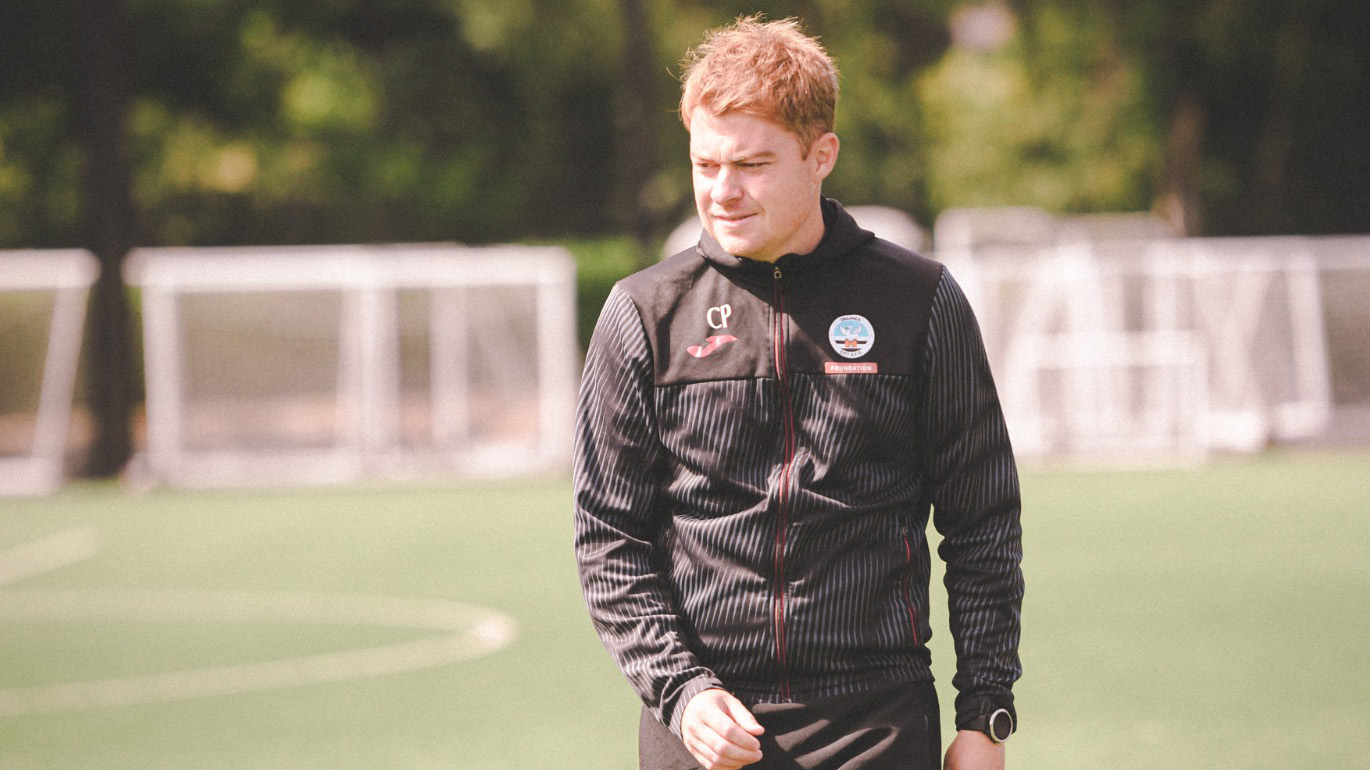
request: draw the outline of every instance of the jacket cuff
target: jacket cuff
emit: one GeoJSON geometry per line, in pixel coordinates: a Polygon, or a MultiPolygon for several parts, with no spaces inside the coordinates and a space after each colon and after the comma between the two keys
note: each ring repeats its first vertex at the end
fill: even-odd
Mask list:
{"type": "Polygon", "coordinates": [[[700,676],[687,682],[679,691],[675,701],[674,709],[669,715],[662,713],[663,720],[674,735],[679,738],[681,737],[681,721],[686,706],[693,697],[703,691],[716,688],[722,689],[722,684],[712,676],[700,676]]]}
{"type": "Polygon", "coordinates": [[[958,695],[955,704],[956,713],[955,722],[957,730],[968,729],[967,724],[978,717],[988,716],[1000,709],[1006,709],[1012,716],[1015,732],[1017,728],[1018,720],[1014,705],[1013,693],[1009,692],[1000,696],[978,695],[958,695]]]}

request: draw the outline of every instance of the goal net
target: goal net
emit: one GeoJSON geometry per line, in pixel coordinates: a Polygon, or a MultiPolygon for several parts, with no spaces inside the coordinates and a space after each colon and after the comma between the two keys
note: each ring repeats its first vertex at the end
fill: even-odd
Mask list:
{"type": "Polygon", "coordinates": [[[41,494],[58,488],[64,476],[64,461],[89,288],[98,273],[95,257],[85,250],[25,250],[0,252],[0,494],[41,494]]]}
{"type": "Polygon", "coordinates": [[[145,249],[131,255],[127,277],[142,293],[147,402],[147,448],[142,466],[153,479],[192,485],[396,479],[436,474],[517,475],[564,468],[569,462],[578,352],[574,330],[574,264],[568,252],[552,247],[427,246],[145,249]]]}
{"type": "MultiPolygon", "coordinates": [[[[1025,457],[1197,459],[1215,451],[1256,451],[1273,443],[1303,441],[1326,431],[1334,411],[1334,372],[1349,363],[1343,350],[1328,347],[1344,326],[1345,303],[1328,304],[1328,296],[1356,266],[1348,253],[1370,254],[1370,240],[1285,237],[1245,238],[1175,238],[1147,216],[1056,219],[1031,209],[950,211],[937,225],[938,255],[963,282],[979,316],[1016,449],[1025,457]]],[[[1370,271],[1370,260],[1360,260],[1359,270],[1370,271]]]]}

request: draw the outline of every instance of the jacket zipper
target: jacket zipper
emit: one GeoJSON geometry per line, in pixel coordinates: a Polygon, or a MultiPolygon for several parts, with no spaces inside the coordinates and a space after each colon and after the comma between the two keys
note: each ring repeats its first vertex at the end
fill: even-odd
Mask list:
{"type": "Polygon", "coordinates": [[[903,583],[903,592],[910,623],[914,647],[919,646],[919,636],[916,607],[914,603],[911,590],[912,552],[907,525],[900,525],[900,535],[906,551],[906,571],[903,583]]]}
{"type": "Polygon", "coordinates": [[[781,697],[786,701],[790,700],[785,627],[785,614],[787,598],[785,564],[785,548],[787,540],[790,475],[794,456],[794,436],[793,413],[788,386],[785,351],[786,345],[785,311],[781,286],[782,273],[778,265],[774,270],[773,294],[774,298],[773,323],[773,353],[784,423],[784,457],[780,475],[777,503],[777,525],[776,529],[774,623],[777,662],[780,670],[781,697]]]}

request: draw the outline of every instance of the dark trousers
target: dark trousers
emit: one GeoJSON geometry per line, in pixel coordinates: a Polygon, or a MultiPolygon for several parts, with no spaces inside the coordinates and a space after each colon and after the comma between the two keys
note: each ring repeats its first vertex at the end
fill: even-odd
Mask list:
{"type": "MultiPolygon", "coordinates": [[[[763,759],[746,770],[939,770],[941,765],[941,744],[939,707],[933,684],[902,684],[875,690],[799,703],[757,704],[751,710],[766,732],[759,737],[763,759]]],[[[699,770],[699,766],[682,742],[644,708],[639,731],[640,770],[699,770]]]]}

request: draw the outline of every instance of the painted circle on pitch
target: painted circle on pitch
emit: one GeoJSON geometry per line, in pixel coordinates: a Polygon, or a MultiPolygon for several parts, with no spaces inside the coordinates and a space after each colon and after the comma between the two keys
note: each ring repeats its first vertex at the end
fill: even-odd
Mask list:
{"type": "Polygon", "coordinates": [[[0,689],[0,716],[128,706],[217,696],[364,678],[437,667],[490,654],[510,644],[517,634],[513,618],[494,610],[447,600],[336,594],[158,591],[0,589],[0,620],[106,620],[164,622],[267,622],[369,626],[434,631],[433,636],[393,644],[255,663],[229,665],[100,680],[0,689]]]}

